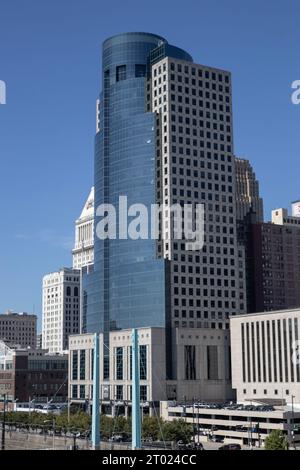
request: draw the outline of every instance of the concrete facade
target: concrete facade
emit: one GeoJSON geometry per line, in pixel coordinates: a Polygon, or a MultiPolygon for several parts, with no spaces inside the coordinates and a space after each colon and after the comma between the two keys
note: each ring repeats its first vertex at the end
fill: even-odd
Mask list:
{"type": "Polygon", "coordinates": [[[300,309],[271,312],[231,317],[232,380],[232,385],[237,393],[238,402],[251,401],[275,402],[285,404],[300,404],[300,372],[299,349],[300,327],[300,309]]]}
{"type": "Polygon", "coordinates": [[[79,217],[76,221],[75,226],[75,242],[74,247],[72,251],[73,261],[73,269],[79,269],[87,266],[93,264],[94,258],[94,187],[92,187],[83,209],[79,217]]]}
{"type": "Polygon", "coordinates": [[[24,312],[20,313],[15,313],[9,310],[4,314],[0,314],[0,340],[4,341],[12,345],[18,345],[23,348],[31,347],[33,350],[36,346],[37,324],[37,316],[32,314],[28,314],[24,312]]]}
{"type": "Polygon", "coordinates": [[[162,220],[163,240],[158,243],[158,255],[170,261],[169,283],[171,318],[172,328],[229,328],[229,315],[246,312],[245,261],[243,247],[238,247],[236,220],[236,187],[235,164],[233,153],[233,136],[231,74],[226,71],[170,57],[166,57],[152,65],[149,109],[156,114],[157,144],[157,201],[167,207],[177,203],[184,204],[205,204],[205,240],[203,249],[191,252],[185,241],[176,240],[168,222],[171,218],[168,213],[162,220]]]}
{"type": "Polygon", "coordinates": [[[259,188],[259,184],[252,166],[248,160],[236,157],[235,159],[236,181],[236,190],[237,212],[237,221],[243,221],[251,212],[254,216],[254,220],[258,223],[263,222],[264,218],[263,200],[260,196],[259,188]]]}
{"type": "Polygon", "coordinates": [[[252,224],[251,248],[252,252],[253,270],[253,280],[254,290],[251,292],[254,300],[254,312],[280,310],[300,307],[300,217],[296,217],[288,216],[287,210],[279,209],[272,212],[272,223],[256,224],[252,224]]]}
{"type": "MultiPolygon", "coordinates": [[[[225,330],[199,329],[175,329],[173,335],[173,368],[176,377],[173,381],[166,378],[166,355],[165,332],[163,328],[140,328],[139,335],[140,353],[141,402],[147,403],[149,413],[154,407],[158,409],[160,400],[175,399],[200,399],[220,401],[234,397],[230,382],[229,337],[229,332],[225,330]]],[[[102,360],[100,363],[100,387],[102,404],[114,407],[116,402],[125,407],[131,408],[131,366],[130,362],[131,346],[131,329],[110,332],[110,368],[112,372],[110,381],[104,380],[102,360]]],[[[69,340],[69,398],[75,403],[90,402],[92,397],[92,375],[93,335],[89,334],[71,336],[69,340]]],[[[100,334],[100,347],[103,346],[103,335],[100,334]]]]}
{"type": "Polygon", "coordinates": [[[42,341],[43,349],[49,350],[49,353],[61,353],[68,348],[68,338],[70,334],[77,334],[80,330],[80,270],[65,268],[60,269],[62,270],[44,276],[43,281],[43,307],[42,330],[42,341]]]}
{"type": "Polygon", "coordinates": [[[257,406],[252,401],[252,410],[248,410],[242,407],[234,409],[229,404],[219,409],[212,409],[204,405],[200,408],[190,403],[186,405],[169,402],[161,402],[160,407],[160,414],[162,418],[168,421],[183,419],[194,426],[198,431],[198,438],[200,442],[208,442],[215,439],[219,439],[226,444],[233,443],[237,443],[248,448],[256,448],[263,447],[266,438],[273,430],[280,430],[287,438],[290,445],[300,442],[300,433],[295,431],[293,439],[293,432],[294,426],[300,426],[300,408],[295,408],[293,412],[291,407],[271,407],[268,411],[264,411],[257,406]]]}
{"type": "Polygon", "coordinates": [[[6,394],[8,400],[12,401],[27,402],[34,399],[40,402],[49,400],[55,397],[56,401],[65,401],[67,396],[67,383],[68,375],[67,371],[68,361],[67,355],[48,355],[46,350],[14,349],[9,348],[2,342],[0,342],[0,395],[6,394]]]}

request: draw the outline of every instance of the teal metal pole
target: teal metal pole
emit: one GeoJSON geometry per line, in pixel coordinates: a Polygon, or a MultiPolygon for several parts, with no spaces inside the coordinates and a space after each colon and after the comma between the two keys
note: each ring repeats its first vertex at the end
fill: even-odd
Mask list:
{"type": "Polygon", "coordinates": [[[141,425],[140,402],[140,379],[139,356],[139,350],[138,333],[137,329],[133,329],[132,332],[132,450],[141,449],[141,425]]]}
{"type": "Polygon", "coordinates": [[[94,336],[94,349],[93,372],[93,398],[92,421],[92,446],[94,450],[100,449],[100,413],[99,409],[100,399],[99,401],[100,396],[99,392],[100,386],[100,376],[99,345],[99,335],[96,333],[94,336]]]}

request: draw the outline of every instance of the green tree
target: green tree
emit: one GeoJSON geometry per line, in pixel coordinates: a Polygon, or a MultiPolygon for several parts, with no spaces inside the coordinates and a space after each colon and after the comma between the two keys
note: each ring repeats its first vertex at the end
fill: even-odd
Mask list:
{"type": "Polygon", "coordinates": [[[161,418],[146,416],[145,416],[143,420],[142,427],[142,435],[143,439],[151,439],[154,441],[163,439],[162,432],[163,422],[161,418]]]}
{"type": "Polygon", "coordinates": [[[267,437],[265,441],[265,450],[288,450],[288,442],[281,430],[273,430],[267,437]]]}
{"type": "Polygon", "coordinates": [[[180,440],[186,443],[190,442],[191,438],[193,434],[193,428],[191,424],[187,423],[182,419],[172,421],[168,422],[164,422],[163,429],[163,435],[165,440],[168,441],[178,442],[180,440]]]}

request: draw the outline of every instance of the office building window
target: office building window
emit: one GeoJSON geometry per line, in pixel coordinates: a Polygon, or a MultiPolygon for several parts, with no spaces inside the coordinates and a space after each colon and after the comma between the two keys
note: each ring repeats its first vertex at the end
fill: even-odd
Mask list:
{"type": "Polygon", "coordinates": [[[242,351],[242,366],[243,382],[247,381],[246,380],[245,360],[245,336],[244,325],[242,322],[241,327],[241,333],[242,351]]]}
{"type": "Polygon", "coordinates": [[[123,400],[123,386],[121,385],[117,385],[116,388],[116,400],[123,400]]]}
{"type": "Polygon", "coordinates": [[[279,320],[277,320],[277,329],[278,343],[278,347],[279,365],[279,381],[282,382],[283,382],[283,376],[282,357],[282,351],[281,332],[281,321],[279,320]]]}
{"type": "Polygon", "coordinates": [[[81,350],[80,353],[80,380],[85,380],[86,376],[85,375],[85,371],[86,369],[85,364],[86,352],[85,350],[81,350]]]}
{"type": "Polygon", "coordinates": [[[276,335],[276,325],[275,320],[272,320],[272,338],[273,356],[273,365],[274,377],[274,381],[277,382],[277,358],[276,335]]]}
{"type": "Polygon", "coordinates": [[[271,345],[270,326],[270,321],[267,321],[267,349],[268,367],[268,381],[271,382],[272,382],[272,372],[271,353],[271,345]]]}
{"type": "Polygon", "coordinates": [[[140,379],[143,380],[147,380],[147,346],[145,345],[141,345],[139,349],[140,355],[140,379]]]}
{"type": "Polygon", "coordinates": [[[145,385],[141,385],[140,388],[140,401],[143,402],[147,401],[147,386],[145,385]]]}
{"type": "Polygon", "coordinates": [[[119,347],[115,348],[115,360],[116,369],[115,377],[116,375],[116,380],[123,380],[123,349],[122,347],[119,347]]]}
{"type": "Polygon", "coordinates": [[[184,353],[185,373],[185,380],[196,380],[196,349],[194,345],[186,345],[184,348],[184,353]]]}
{"type": "Polygon", "coordinates": [[[218,380],[218,347],[216,346],[207,346],[207,374],[208,380],[218,380]]]}
{"type": "Polygon", "coordinates": [[[104,355],[103,364],[103,369],[104,367],[103,374],[103,378],[109,380],[110,371],[109,362],[109,357],[106,353],[106,355],[104,355]]]}
{"type": "Polygon", "coordinates": [[[252,355],[252,378],[255,383],[256,381],[256,366],[255,349],[255,341],[254,328],[254,324],[255,323],[251,322],[251,337],[252,355]]]}
{"type": "Polygon", "coordinates": [[[77,380],[78,378],[78,351],[73,351],[72,356],[72,380],[77,380]]]}
{"type": "Polygon", "coordinates": [[[144,77],[146,74],[146,65],[142,64],[136,64],[135,67],[135,77],[144,77]]]}
{"type": "Polygon", "coordinates": [[[77,397],[78,399],[78,386],[76,385],[72,385],[72,398],[76,399],[77,397]]]}
{"type": "Polygon", "coordinates": [[[256,322],[256,336],[257,354],[257,366],[258,380],[260,383],[261,379],[261,347],[260,328],[260,323],[258,322],[256,322]]]}
{"type": "Polygon", "coordinates": [[[287,339],[287,330],[286,319],[283,319],[283,330],[284,348],[284,363],[285,377],[285,381],[287,382],[289,381],[288,366],[288,358],[287,339]]]}
{"type": "Polygon", "coordinates": [[[116,66],[116,81],[118,82],[124,80],[126,80],[126,65],[116,66]]]}
{"type": "Polygon", "coordinates": [[[132,380],[132,348],[130,345],[129,352],[129,380],[132,380]]]}
{"type": "Polygon", "coordinates": [[[91,365],[90,363],[91,372],[90,377],[91,375],[91,380],[93,380],[94,368],[94,349],[92,349],[91,352],[91,365]]]}
{"type": "MultiPolygon", "coordinates": [[[[298,332],[298,318],[294,318],[294,322],[295,336],[295,341],[298,346],[299,337],[298,332]]],[[[300,382],[300,364],[299,360],[297,360],[296,365],[296,381],[299,382],[300,382]]]]}
{"type": "Polygon", "coordinates": [[[290,353],[290,359],[291,377],[291,381],[294,382],[294,364],[292,360],[293,354],[293,338],[292,323],[292,319],[289,319],[288,322],[289,335],[290,353]]]}
{"type": "Polygon", "coordinates": [[[80,399],[85,399],[85,385],[80,385],[80,399]]]}

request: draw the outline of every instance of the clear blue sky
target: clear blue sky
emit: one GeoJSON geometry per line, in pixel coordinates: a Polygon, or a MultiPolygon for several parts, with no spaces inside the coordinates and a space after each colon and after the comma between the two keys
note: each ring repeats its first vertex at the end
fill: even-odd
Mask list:
{"type": "Polygon", "coordinates": [[[145,31],[157,33],[191,53],[196,62],[227,69],[233,73],[235,153],[251,159],[260,181],[267,219],[271,208],[289,206],[290,201],[300,197],[299,179],[300,167],[300,106],[291,105],[291,82],[300,78],[299,46],[300,42],[300,3],[296,0],[274,1],[204,0],[125,0],[2,0],[0,7],[0,79],[7,82],[7,104],[0,107],[0,209],[1,219],[0,242],[0,312],[8,308],[29,311],[41,312],[41,281],[43,274],[71,264],[70,249],[73,241],[74,221],[79,214],[93,180],[93,143],[95,127],[95,101],[100,90],[101,44],[106,37],[125,31],[145,31]]]}

